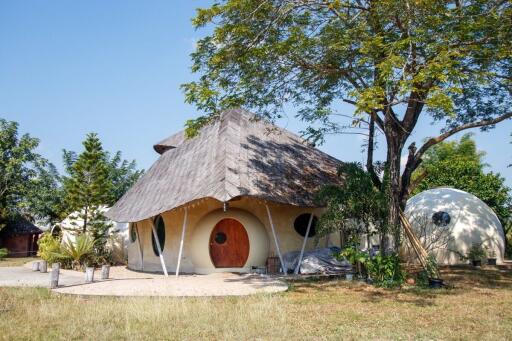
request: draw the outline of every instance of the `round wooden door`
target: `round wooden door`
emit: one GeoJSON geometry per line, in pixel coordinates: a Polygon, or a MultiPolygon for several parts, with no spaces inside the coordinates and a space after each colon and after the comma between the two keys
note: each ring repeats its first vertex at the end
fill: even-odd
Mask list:
{"type": "Polygon", "coordinates": [[[249,253],[249,242],[248,235],[243,225],[237,221],[238,220],[226,218],[217,223],[210,236],[210,256],[213,263],[216,268],[230,268],[243,267],[247,260],[249,253]]]}

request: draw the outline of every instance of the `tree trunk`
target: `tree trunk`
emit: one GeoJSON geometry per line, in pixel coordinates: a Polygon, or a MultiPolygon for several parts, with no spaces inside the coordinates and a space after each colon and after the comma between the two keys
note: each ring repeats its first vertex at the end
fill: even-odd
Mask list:
{"type": "MultiPolygon", "coordinates": [[[[395,243],[393,243],[395,251],[398,251],[401,242],[400,237],[400,217],[399,215],[401,207],[401,199],[400,201],[401,187],[400,165],[401,159],[402,145],[399,140],[398,136],[394,135],[388,136],[386,136],[388,146],[387,151],[388,190],[388,230],[393,237],[395,243]]],[[[389,246],[389,242],[385,241],[384,246],[385,247],[389,246]]]]}
{"type": "Polygon", "coordinates": [[[88,217],[88,206],[85,206],[84,211],[85,215],[84,213],[83,226],[83,233],[85,233],[87,229],[88,217]]]}

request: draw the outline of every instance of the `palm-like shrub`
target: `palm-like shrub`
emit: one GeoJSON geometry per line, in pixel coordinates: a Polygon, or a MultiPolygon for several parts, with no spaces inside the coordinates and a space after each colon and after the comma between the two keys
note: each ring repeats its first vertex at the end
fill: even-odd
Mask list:
{"type": "Polygon", "coordinates": [[[60,250],[56,255],[56,256],[65,260],[71,261],[72,268],[78,270],[84,266],[87,261],[93,253],[94,249],[94,240],[87,234],[83,233],[78,236],[77,237],[74,243],[68,239],[61,245],[60,250]]]}

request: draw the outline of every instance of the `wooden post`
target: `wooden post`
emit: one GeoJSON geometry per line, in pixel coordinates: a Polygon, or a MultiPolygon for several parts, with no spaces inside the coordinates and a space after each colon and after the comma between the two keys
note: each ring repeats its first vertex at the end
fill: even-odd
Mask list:
{"type": "Polygon", "coordinates": [[[94,267],[86,267],[85,272],[85,282],[88,283],[92,283],[94,280],[94,267]]]}
{"type": "Polygon", "coordinates": [[[58,286],[59,277],[60,269],[60,263],[53,263],[52,265],[52,269],[50,273],[50,288],[57,288],[58,286]]]}
{"type": "Polygon", "coordinates": [[[135,230],[136,232],[138,245],[139,255],[141,263],[141,271],[144,271],[144,266],[143,251],[140,236],[138,229],[138,226],[135,222],[135,230]]]}
{"type": "Polygon", "coordinates": [[[43,261],[45,260],[39,262],[39,271],[42,273],[47,273],[47,261],[43,261]]]}
{"type": "Polygon", "coordinates": [[[302,246],[298,261],[297,265],[295,269],[294,274],[298,274],[305,249],[308,237],[309,237],[310,230],[314,216],[312,212],[310,215],[310,219],[309,219],[306,232],[302,246]]]}
{"type": "Polygon", "coordinates": [[[159,256],[161,264],[165,277],[168,277],[168,275],[165,263],[163,256],[162,250],[159,242],[158,235],[157,236],[156,230],[154,226],[154,222],[155,221],[151,220],[151,224],[153,235],[154,236],[158,251],[159,251],[159,256]]]}
{"type": "Polygon", "coordinates": [[[109,277],[109,275],[110,265],[102,265],[101,272],[101,279],[104,280],[108,279],[109,277]]]}
{"type": "Polygon", "coordinates": [[[267,204],[265,204],[270,224],[274,239],[276,248],[281,264],[282,270],[286,277],[287,273],[287,270],[286,265],[285,265],[280,251],[279,244],[278,236],[276,234],[274,226],[271,215],[270,210],[267,204]]]}
{"type": "Polygon", "coordinates": [[[180,269],[182,255],[184,243],[185,233],[186,232],[187,220],[188,212],[187,207],[185,207],[184,218],[182,229],[181,239],[180,244],[178,258],[176,272],[176,278],[178,278],[180,269]]]}

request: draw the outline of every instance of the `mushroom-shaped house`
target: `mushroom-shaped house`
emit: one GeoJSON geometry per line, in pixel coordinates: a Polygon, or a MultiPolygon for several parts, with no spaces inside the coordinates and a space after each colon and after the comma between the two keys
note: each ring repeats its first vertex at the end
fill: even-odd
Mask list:
{"type": "Polygon", "coordinates": [[[440,187],[422,192],[409,199],[405,211],[416,233],[425,244],[433,245],[440,240],[439,247],[431,250],[436,257],[439,264],[457,264],[468,262],[460,256],[465,256],[474,243],[487,249],[487,257],[496,259],[498,264],[503,263],[505,243],[504,231],[500,222],[494,211],[481,200],[472,194],[454,188],[440,187]],[[441,236],[443,229],[446,233],[447,238],[441,236]]]}
{"type": "Polygon", "coordinates": [[[287,252],[303,249],[310,250],[320,243],[322,247],[336,242],[333,235],[318,240],[315,236],[315,219],[323,210],[314,203],[314,195],[321,185],[343,181],[336,173],[341,162],[309,145],[301,138],[242,109],[231,109],[223,112],[215,123],[203,128],[196,137],[187,139],[183,131],[171,136],[156,144],[154,148],[161,156],[139,180],[106,214],[111,220],[130,223],[128,253],[128,266],[132,269],[152,272],[161,271],[194,273],[231,272],[248,272],[254,267],[263,268],[271,256],[273,261],[287,252]]]}

